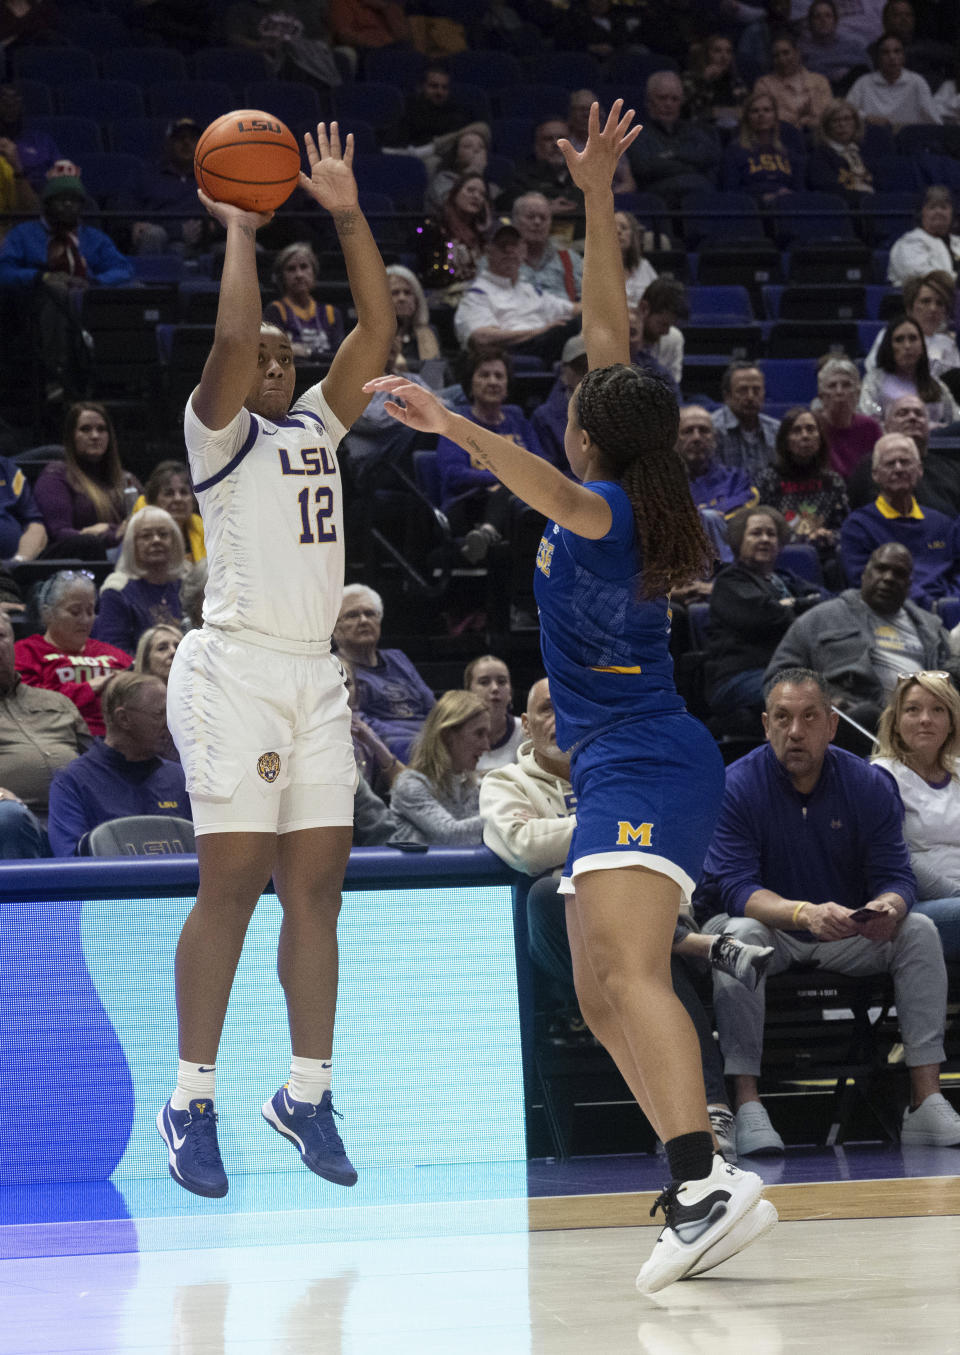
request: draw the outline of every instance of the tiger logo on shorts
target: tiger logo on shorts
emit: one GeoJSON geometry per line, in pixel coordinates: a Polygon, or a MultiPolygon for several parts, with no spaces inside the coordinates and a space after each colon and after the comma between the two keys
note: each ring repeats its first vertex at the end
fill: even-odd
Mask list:
{"type": "Polygon", "coordinates": [[[257,763],[257,770],[260,777],[269,783],[274,782],[279,774],[281,766],[281,758],[274,752],[268,752],[259,757],[257,763]]]}

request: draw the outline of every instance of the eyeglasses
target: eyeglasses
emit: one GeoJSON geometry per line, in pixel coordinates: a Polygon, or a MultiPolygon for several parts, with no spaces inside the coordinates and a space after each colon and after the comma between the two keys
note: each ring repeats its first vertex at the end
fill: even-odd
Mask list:
{"type": "Polygon", "coordinates": [[[943,670],[920,670],[913,672],[899,675],[897,678],[897,685],[920,678],[935,678],[947,681],[951,681],[951,674],[943,670]]]}

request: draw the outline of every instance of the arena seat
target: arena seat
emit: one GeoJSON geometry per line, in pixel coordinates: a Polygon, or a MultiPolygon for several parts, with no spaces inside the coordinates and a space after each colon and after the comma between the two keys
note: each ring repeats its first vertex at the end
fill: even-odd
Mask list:
{"type": "Polygon", "coordinates": [[[777,567],[788,570],[819,586],[823,586],[823,579],[819,556],[814,546],[804,543],[791,543],[782,547],[777,560],[777,567]]]}
{"type": "Polygon", "coordinates": [[[62,89],[74,81],[96,80],[99,74],[95,57],[88,51],[72,46],[18,45],[13,46],[11,54],[12,73],[17,79],[24,78],[46,82],[52,88],[62,89]]]}
{"type": "Polygon", "coordinates": [[[146,111],[143,92],[140,86],[130,81],[94,79],[72,79],[59,89],[59,109],[61,113],[91,117],[101,123],[129,119],[141,119],[145,117],[146,111]]]}
{"type": "Polygon", "coordinates": [[[534,120],[528,117],[493,117],[491,124],[492,145],[497,152],[516,161],[521,161],[532,155],[534,120]]]}
{"type": "Polygon", "coordinates": [[[376,83],[367,81],[354,85],[344,85],[333,92],[333,105],[336,116],[345,128],[349,128],[351,120],[355,117],[373,125],[378,134],[382,134],[398,124],[403,114],[405,102],[403,92],[397,85],[376,83]]]}
{"type": "Polygon", "coordinates": [[[954,596],[936,600],[932,609],[942,622],[946,630],[950,631],[960,623],[960,598],[954,596]]]}
{"type": "Polygon", "coordinates": [[[159,158],[163,151],[166,128],[170,120],[165,117],[142,117],[131,119],[121,119],[107,122],[105,130],[110,149],[116,152],[138,155],[145,160],[153,160],[159,158]]]}
{"type": "Polygon", "coordinates": [[[263,55],[257,50],[226,47],[204,47],[190,57],[189,72],[194,79],[222,81],[240,91],[248,84],[268,78],[263,55]]]}
{"type": "Polygon", "coordinates": [[[548,118],[564,119],[569,100],[567,92],[563,86],[544,83],[521,83],[517,85],[502,87],[491,92],[492,102],[500,117],[523,116],[532,118],[535,123],[548,118]]]}
{"type": "Polygon", "coordinates": [[[703,191],[686,195],[682,202],[684,238],[689,247],[696,248],[703,240],[745,240],[763,236],[763,227],[757,201],[747,193],[703,191]]]}
{"type": "Polygon", "coordinates": [[[699,321],[718,323],[750,322],[755,318],[748,291],[743,285],[725,286],[697,286],[687,289],[687,299],[690,311],[690,322],[695,324],[699,321]]]}
{"type": "Polygon", "coordinates": [[[840,284],[870,282],[873,274],[873,256],[868,246],[859,240],[807,240],[792,244],[786,263],[787,278],[790,283],[821,285],[829,282],[840,284]]]}
{"type": "MultiPolygon", "coordinates": [[[[128,80],[145,85],[161,81],[185,81],[188,77],[186,62],[180,52],[169,48],[153,47],[121,47],[103,51],[100,57],[100,73],[104,78],[128,80]]],[[[222,80],[223,75],[216,77],[222,80]]]]}
{"type": "Polygon", "coordinates": [[[50,85],[41,80],[23,78],[16,81],[17,88],[21,95],[25,119],[28,124],[33,114],[50,115],[54,114],[54,103],[52,91],[50,85]]]}
{"type": "Polygon", "coordinates": [[[457,82],[462,80],[490,91],[523,83],[524,77],[523,70],[517,58],[506,52],[468,49],[454,54],[448,59],[454,90],[457,82]]]}
{"type": "Polygon", "coordinates": [[[89,194],[102,206],[109,206],[114,199],[136,186],[142,176],[144,168],[143,161],[136,156],[118,152],[101,152],[85,154],[82,162],[83,184],[89,194]]]}
{"type": "Polygon", "coordinates": [[[423,199],[427,184],[427,174],[424,162],[415,156],[378,154],[380,155],[357,155],[354,162],[358,181],[366,185],[368,190],[385,194],[390,197],[398,211],[422,211],[423,199]]]}
{"type": "Polygon", "coordinates": [[[535,66],[537,78],[545,83],[561,86],[570,91],[582,88],[594,89],[601,79],[600,67],[595,59],[589,52],[567,51],[542,51],[537,53],[535,66]]]}
{"type": "Polygon", "coordinates": [[[31,114],[28,120],[29,130],[46,132],[53,140],[61,153],[74,160],[90,153],[102,153],[105,149],[101,128],[95,120],[77,115],[53,115],[31,114]]]}
{"type": "MultiPolygon", "coordinates": [[[[182,79],[151,83],[147,89],[147,105],[151,115],[172,118],[183,116],[193,117],[203,126],[219,117],[237,104],[237,95],[230,85],[220,80],[182,79]]],[[[284,118],[279,109],[269,108],[277,117],[284,118]]],[[[254,103],[253,107],[262,106],[254,103]]]]}
{"type": "Polygon", "coordinates": [[[823,320],[781,320],[773,323],[767,335],[767,356],[772,359],[807,358],[812,351],[822,355],[828,352],[842,354],[855,359],[861,352],[858,324],[853,321],[823,320]]]}
{"type": "Polygon", "coordinates": [[[767,401],[783,404],[808,404],[817,391],[817,362],[815,358],[800,359],[765,359],[757,363],[765,378],[767,401]]]}
{"type": "Polygon", "coordinates": [[[903,234],[913,228],[917,217],[918,194],[915,190],[879,191],[862,202],[860,207],[862,230],[865,240],[874,248],[889,246],[903,234]]]}
{"type": "MultiPolygon", "coordinates": [[[[406,90],[412,90],[421,80],[428,58],[420,51],[391,46],[383,49],[371,49],[364,54],[364,82],[385,83],[400,86],[406,90]]],[[[460,82],[458,79],[450,97],[459,102],[460,82]]]]}
{"type": "Polygon", "coordinates": [[[697,285],[741,284],[755,293],[764,285],[782,282],[782,261],[780,252],[770,239],[758,239],[748,241],[703,241],[698,251],[697,262],[697,285]]]}
{"type": "Polygon", "coordinates": [[[77,851],[77,855],[99,857],[177,855],[195,853],[195,836],[192,822],[178,817],[158,814],[132,816],[106,821],[81,837],[77,851]]]}
{"type": "Polygon", "coordinates": [[[854,235],[852,218],[846,201],[838,195],[818,192],[798,192],[776,200],[770,210],[774,225],[775,238],[782,247],[788,247],[797,241],[813,239],[820,240],[852,239],[854,235]]]}

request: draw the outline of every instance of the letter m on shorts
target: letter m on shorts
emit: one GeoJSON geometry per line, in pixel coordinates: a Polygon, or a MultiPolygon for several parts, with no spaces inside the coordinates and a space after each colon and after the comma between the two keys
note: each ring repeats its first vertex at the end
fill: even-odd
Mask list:
{"type": "Polygon", "coordinates": [[[627,821],[618,821],[617,846],[628,846],[635,843],[642,847],[650,847],[653,828],[653,823],[647,822],[635,826],[627,821]]]}

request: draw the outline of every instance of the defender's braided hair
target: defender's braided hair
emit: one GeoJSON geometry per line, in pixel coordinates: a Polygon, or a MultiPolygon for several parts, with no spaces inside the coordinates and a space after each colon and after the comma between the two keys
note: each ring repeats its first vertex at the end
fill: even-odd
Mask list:
{"type": "Polygon", "coordinates": [[[654,374],[619,364],[589,371],[578,388],[576,407],[578,423],[598,448],[630,499],[642,555],[642,597],[655,597],[705,575],[714,556],[692,500],[685,468],[676,450],[679,419],[677,401],[667,384],[654,374]]]}

